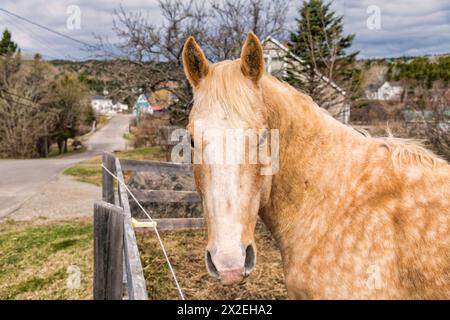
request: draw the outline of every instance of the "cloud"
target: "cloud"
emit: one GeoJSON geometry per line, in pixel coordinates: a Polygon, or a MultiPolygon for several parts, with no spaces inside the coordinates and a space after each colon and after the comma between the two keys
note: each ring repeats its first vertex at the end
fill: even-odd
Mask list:
{"type": "Polygon", "coordinates": [[[345,0],[345,32],[356,34],[354,49],[360,50],[362,57],[378,57],[443,53],[450,53],[450,3],[446,1],[436,0],[421,1],[401,0],[392,1],[384,0],[345,0]],[[370,16],[367,12],[367,8],[373,4],[379,8],[381,23],[381,28],[377,30],[372,30],[367,27],[367,21],[370,16]]]}
{"type": "MultiPolygon", "coordinates": [[[[345,33],[355,33],[356,36],[352,50],[360,50],[360,57],[386,57],[406,55],[418,55],[450,52],[450,2],[439,0],[395,0],[335,0],[334,6],[340,14],[344,14],[345,33]],[[370,5],[379,7],[381,22],[381,30],[372,30],[367,27],[367,21],[370,16],[366,11],[370,5]]],[[[138,10],[147,13],[154,24],[161,23],[161,16],[159,12],[157,0],[130,0],[122,2],[109,0],[2,0],[2,8],[6,9],[82,41],[95,44],[94,33],[100,35],[109,37],[113,43],[116,39],[112,29],[113,11],[122,3],[126,10],[138,10]],[[81,11],[81,28],[72,30],[67,28],[66,22],[69,16],[66,9],[71,5],[78,5],[81,11]]],[[[81,59],[89,55],[78,44],[46,31],[0,12],[0,28],[8,27],[13,33],[13,37],[25,53],[40,52],[48,57],[69,58],[81,59]]],[[[295,27],[294,19],[297,18],[300,1],[294,0],[288,18],[290,28],[295,27]]]]}

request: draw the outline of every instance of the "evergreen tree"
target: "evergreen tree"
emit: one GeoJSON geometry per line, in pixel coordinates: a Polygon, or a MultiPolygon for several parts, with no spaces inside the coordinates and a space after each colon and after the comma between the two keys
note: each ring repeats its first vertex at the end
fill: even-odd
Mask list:
{"type": "Polygon", "coordinates": [[[325,108],[331,107],[339,94],[334,90],[330,90],[330,86],[325,84],[322,75],[327,78],[346,91],[348,97],[352,98],[350,93],[355,91],[360,80],[361,73],[354,65],[358,52],[348,54],[346,50],[351,47],[355,34],[343,36],[343,16],[337,16],[331,7],[332,3],[321,0],[308,0],[303,2],[297,22],[297,30],[291,33],[288,45],[291,52],[303,60],[301,64],[291,56],[287,56],[288,63],[286,80],[293,85],[312,97],[316,103],[325,108]]]}
{"type": "Polygon", "coordinates": [[[17,52],[17,48],[18,48],[17,44],[12,41],[12,36],[9,30],[5,29],[3,33],[2,38],[0,41],[0,55],[12,55],[17,52]]]}

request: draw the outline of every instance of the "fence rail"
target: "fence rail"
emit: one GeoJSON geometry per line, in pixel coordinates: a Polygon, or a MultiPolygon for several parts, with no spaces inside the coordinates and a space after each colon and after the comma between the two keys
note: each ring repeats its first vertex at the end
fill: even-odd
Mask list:
{"type": "MultiPolygon", "coordinates": [[[[127,298],[131,300],[148,300],[148,295],[144,275],[132,220],[132,215],[127,190],[110,175],[107,170],[103,169],[102,194],[103,201],[99,201],[94,204],[94,299],[105,300],[114,300],[127,298]]],[[[153,161],[121,160],[106,152],[103,155],[103,165],[120,180],[124,181],[123,171],[137,171],[167,173],[186,173],[192,171],[190,165],[153,161]]],[[[172,203],[176,202],[195,203],[200,201],[198,194],[192,191],[146,190],[136,190],[130,190],[139,202],[144,205],[150,203],[172,203]]],[[[206,228],[204,218],[162,218],[154,219],[160,231],[169,230],[173,231],[202,229],[206,228]]]]}

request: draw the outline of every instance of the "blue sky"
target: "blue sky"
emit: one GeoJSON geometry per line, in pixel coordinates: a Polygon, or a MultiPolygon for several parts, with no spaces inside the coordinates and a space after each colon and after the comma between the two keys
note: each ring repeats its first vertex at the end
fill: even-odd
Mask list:
{"type": "MultiPolygon", "coordinates": [[[[450,0],[335,0],[335,5],[337,12],[344,14],[345,28],[346,33],[356,33],[353,49],[360,50],[360,58],[431,54],[440,53],[450,53],[450,0]]],[[[156,0],[130,0],[124,1],[99,0],[1,0],[0,7],[28,18],[63,33],[88,43],[96,43],[92,33],[108,37],[114,43],[114,36],[111,30],[113,10],[121,4],[128,10],[140,10],[147,13],[155,24],[159,23],[161,19],[156,0]],[[67,11],[70,5],[76,5],[81,9],[80,28],[67,28],[67,21],[70,15],[67,11]]],[[[0,12],[0,29],[6,27],[12,30],[14,39],[25,53],[41,52],[46,58],[64,58],[81,59],[88,55],[77,44],[27,24],[17,19],[0,12]]],[[[293,0],[288,16],[288,27],[292,27],[302,0],[293,0]]]]}

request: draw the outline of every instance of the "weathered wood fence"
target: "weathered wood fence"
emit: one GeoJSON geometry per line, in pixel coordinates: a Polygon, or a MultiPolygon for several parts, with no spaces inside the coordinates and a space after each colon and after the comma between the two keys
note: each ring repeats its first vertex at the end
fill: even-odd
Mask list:
{"type": "MultiPolygon", "coordinates": [[[[96,202],[94,206],[94,299],[103,300],[118,300],[126,298],[132,300],[147,300],[148,297],[144,275],[134,229],[130,207],[129,198],[127,191],[107,170],[103,169],[102,195],[103,201],[96,202]]],[[[162,173],[185,173],[191,170],[191,165],[152,161],[121,160],[108,153],[103,153],[103,165],[120,180],[125,181],[123,171],[148,171],[162,173]]],[[[130,190],[139,202],[144,205],[149,203],[162,202],[166,203],[173,202],[200,202],[198,194],[194,191],[146,190],[130,190]]],[[[158,230],[184,230],[201,229],[205,227],[204,218],[165,218],[156,220],[158,230]]]]}

